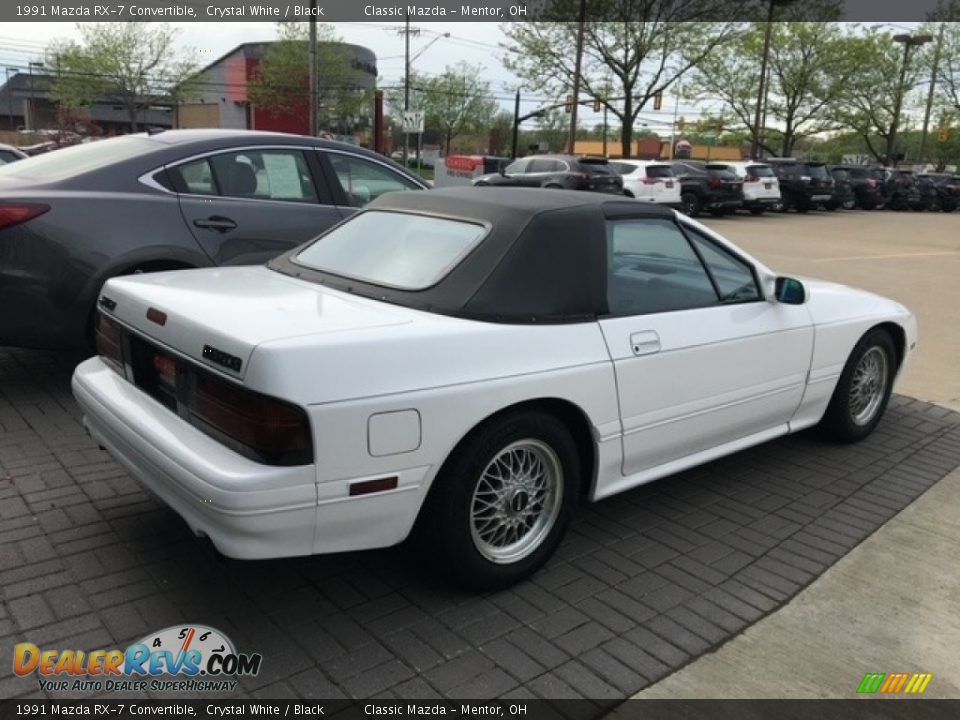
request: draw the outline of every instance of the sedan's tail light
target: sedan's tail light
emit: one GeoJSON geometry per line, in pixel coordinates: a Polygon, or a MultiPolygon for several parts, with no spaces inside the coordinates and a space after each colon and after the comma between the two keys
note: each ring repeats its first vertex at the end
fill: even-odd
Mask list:
{"type": "Polygon", "coordinates": [[[50,206],[42,203],[0,203],[0,230],[19,225],[43,214],[50,210],[50,206]]]}
{"type": "Polygon", "coordinates": [[[120,325],[102,313],[97,313],[95,321],[95,341],[98,354],[105,361],[116,371],[123,374],[123,363],[122,340],[123,330],[120,325]]]}
{"type": "Polygon", "coordinates": [[[646,177],[641,179],[642,184],[647,185],[655,185],[662,181],[661,179],[657,178],[646,177]]]}
{"type": "Polygon", "coordinates": [[[308,419],[301,408],[277,399],[256,393],[206,372],[197,372],[188,405],[192,423],[216,437],[239,453],[276,465],[296,465],[312,462],[312,443],[308,419]]]}

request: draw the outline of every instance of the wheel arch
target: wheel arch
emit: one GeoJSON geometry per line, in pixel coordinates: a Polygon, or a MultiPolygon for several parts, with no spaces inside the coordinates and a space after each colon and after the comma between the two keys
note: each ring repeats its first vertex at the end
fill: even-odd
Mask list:
{"type": "Polygon", "coordinates": [[[906,356],[906,330],[898,324],[892,321],[886,321],[870,328],[864,335],[875,330],[880,329],[885,331],[891,336],[896,352],[896,369],[898,373],[906,356]]]}
{"type": "Polygon", "coordinates": [[[436,478],[442,476],[449,462],[470,439],[489,425],[497,423],[507,416],[530,411],[539,411],[544,412],[560,420],[569,431],[576,445],[579,459],[580,481],[577,496],[582,500],[588,498],[596,482],[598,455],[591,424],[585,411],[574,403],[568,400],[555,397],[542,397],[522,400],[500,409],[478,421],[462,435],[447,454],[436,474],[425,499],[419,511],[417,521],[422,517],[436,486],[436,478]]]}

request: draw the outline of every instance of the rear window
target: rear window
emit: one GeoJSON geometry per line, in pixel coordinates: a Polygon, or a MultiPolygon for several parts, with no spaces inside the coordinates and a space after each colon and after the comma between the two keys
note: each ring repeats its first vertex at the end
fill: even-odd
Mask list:
{"type": "Polygon", "coordinates": [[[295,263],[317,270],[378,285],[408,290],[421,290],[436,284],[477,244],[487,230],[482,224],[408,213],[379,211],[368,211],[357,214],[308,246],[292,259],[295,263]]]}
{"type": "Polygon", "coordinates": [[[724,165],[724,168],[710,167],[707,168],[707,174],[710,176],[732,181],[738,180],[738,176],[733,172],[729,170],[724,165]]]}
{"type": "Polygon", "coordinates": [[[139,136],[124,136],[56,150],[18,162],[0,166],[0,176],[9,176],[40,181],[48,181],[59,180],[75,176],[104,167],[113,163],[149,153],[158,149],[158,143],[139,136]]]}
{"type": "Polygon", "coordinates": [[[668,178],[674,176],[673,170],[670,166],[664,165],[652,165],[646,167],[646,173],[647,177],[656,178],[668,178]]]}
{"type": "Polygon", "coordinates": [[[850,175],[848,171],[844,169],[833,169],[831,172],[832,177],[836,180],[845,181],[850,179],[850,175]]]}
{"type": "Polygon", "coordinates": [[[580,171],[586,174],[595,175],[600,175],[609,176],[618,174],[605,162],[601,163],[597,163],[585,161],[581,161],[577,163],[577,165],[580,171]]]}
{"type": "Polygon", "coordinates": [[[748,175],[755,177],[775,177],[775,173],[769,166],[763,165],[753,165],[746,168],[748,175]]]}
{"type": "Polygon", "coordinates": [[[829,175],[825,165],[805,165],[806,174],[812,178],[823,179],[828,179],[829,175]]]}
{"type": "Polygon", "coordinates": [[[630,163],[616,162],[612,162],[607,165],[620,175],[628,175],[638,168],[630,163]]]}
{"type": "Polygon", "coordinates": [[[22,159],[21,156],[16,154],[11,151],[3,149],[0,149],[0,165],[11,163],[22,159]]]}

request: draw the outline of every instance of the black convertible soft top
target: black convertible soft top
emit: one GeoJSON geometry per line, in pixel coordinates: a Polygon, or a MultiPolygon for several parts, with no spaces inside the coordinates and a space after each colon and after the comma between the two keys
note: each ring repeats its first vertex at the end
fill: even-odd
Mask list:
{"type": "Polygon", "coordinates": [[[434,286],[420,290],[398,290],[314,270],[290,261],[303,247],[291,251],[268,263],[274,270],[363,296],[431,312],[493,322],[526,323],[581,322],[595,318],[606,310],[606,220],[611,218],[646,217],[674,220],[674,211],[664,207],[606,194],[548,189],[471,187],[417,192],[393,192],[381,196],[360,211],[383,210],[468,220],[485,224],[491,228],[475,248],[434,286]]]}

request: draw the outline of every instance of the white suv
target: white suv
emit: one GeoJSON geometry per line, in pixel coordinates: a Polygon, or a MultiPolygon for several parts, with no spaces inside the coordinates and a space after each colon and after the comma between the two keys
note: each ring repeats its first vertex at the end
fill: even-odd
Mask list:
{"type": "Polygon", "coordinates": [[[767,210],[778,210],[782,208],[782,200],[778,178],[770,166],[759,161],[742,161],[736,162],[710,163],[707,167],[727,170],[734,173],[743,180],[743,194],[744,198],[743,207],[755,215],[761,215],[767,210]]]}
{"type": "Polygon", "coordinates": [[[675,176],[672,166],[666,162],[625,159],[610,160],[609,166],[622,176],[624,194],[639,200],[666,205],[676,208],[681,208],[681,183],[675,176]]]}

